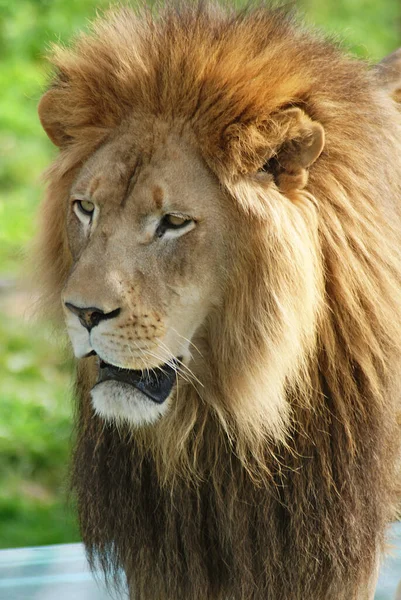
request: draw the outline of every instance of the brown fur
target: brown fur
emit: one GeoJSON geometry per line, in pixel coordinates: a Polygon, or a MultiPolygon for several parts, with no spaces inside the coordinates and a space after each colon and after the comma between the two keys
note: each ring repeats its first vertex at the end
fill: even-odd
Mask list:
{"type": "MultiPolygon", "coordinates": [[[[44,126],[62,151],[49,172],[49,191],[42,215],[41,262],[49,305],[55,307],[72,262],[65,233],[63,202],[81,164],[131,115],[190,127],[196,147],[233,202],[229,214],[236,260],[229,274],[222,306],[208,318],[201,337],[203,360],[192,366],[204,385],[204,393],[188,385],[182,391],[171,414],[152,427],[137,431],[105,424],[94,414],[88,397],[93,375],[88,361],[78,364],[77,442],[73,465],[73,485],[77,495],[82,535],[92,562],[98,560],[107,573],[124,566],[135,600],[361,600],[370,597],[368,589],[389,521],[395,517],[399,439],[399,394],[401,338],[401,259],[400,255],[401,139],[399,112],[365,65],[344,56],[336,47],[302,29],[286,11],[261,8],[238,14],[206,8],[166,9],[159,18],[146,13],[137,18],[129,9],[110,13],[96,24],[94,34],[79,37],[73,50],[57,49],[52,57],[57,70],[51,93],[40,107],[44,126]],[[258,386],[273,359],[285,363],[296,341],[285,319],[310,322],[309,304],[298,302],[307,275],[296,267],[304,254],[318,298],[309,337],[284,391],[289,410],[282,440],[270,435],[259,415],[257,402],[241,403],[235,393],[254,380],[258,386]],[[312,166],[285,167],[302,127],[289,137],[290,125],[279,115],[289,106],[301,107],[307,116],[324,127],[326,142],[322,155],[312,166]],[[260,182],[255,174],[270,159],[272,168],[269,184],[260,182]],[[279,349],[273,358],[264,347],[269,343],[279,349]],[[291,312],[280,315],[281,303],[291,312]]],[[[268,397],[271,389],[261,390],[259,396],[268,397]]]]}

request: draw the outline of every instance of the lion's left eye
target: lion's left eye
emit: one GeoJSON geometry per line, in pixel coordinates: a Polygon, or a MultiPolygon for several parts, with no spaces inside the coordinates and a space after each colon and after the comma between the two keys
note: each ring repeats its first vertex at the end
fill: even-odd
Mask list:
{"type": "Polygon", "coordinates": [[[192,220],[184,217],[171,214],[168,214],[164,216],[163,220],[165,224],[169,227],[174,228],[181,227],[185,225],[190,222],[192,220]]]}
{"type": "Polygon", "coordinates": [[[161,237],[168,231],[172,231],[189,227],[190,224],[194,225],[194,220],[184,216],[171,214],[165,214],[161,220],[157,228],[156,233],[157,237],[161,237]]]}

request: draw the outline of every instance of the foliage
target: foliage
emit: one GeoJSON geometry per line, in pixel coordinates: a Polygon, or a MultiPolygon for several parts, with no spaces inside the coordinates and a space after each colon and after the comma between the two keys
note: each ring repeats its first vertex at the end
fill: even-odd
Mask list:
{"type": "Polygon", "coordinates": [[[71,436],[71,364],[63,354],[60,342],[50,328],[37,325],[23,325],[12,317],[0,321],[0,370],[1,374],[0,432],[0,499],[1,547],[54,543],[78,539],[77,528],[72,510],[66,506],[66,488],[68,456],[71,436]]]}
{"type": "Polygon", "coordinates": [[[360,57],[377,62],[401,45],[401,5],[399,0],[384,0],[380,2],[373,0],[302,0],[301,4],[308,21],[322,27],[331,34],[342,41],[343,45],[360,57]]]}
{"type": "MultiPolygon", "coordinates": [[[[44,55],[51,42],[66,42],[96,14],[96,10],[107,6],[108,0],[21,0],[15,2],[0,0],[0,332],[0,526],[2,533],[0,545],[4,547],[65,542],[79,539],[72,511],[66,508],[67,461],[71,435],[70,364],[53,332],[11,318],[9,304],[1,299],[1,282],[9,278],[13,279],[20,269],[22,249],[35,231],[35,213],[43,187],[39,176],[55,152],[42,131],[36,115],[36,107],[49,75],[44,55]]],[[[331,32],[337,32],[352,51],[364,57],[371,56],[376,60],[401,45],[401,6],[398,0],[309,0],[299,0],[299,4],[309,22],[315,22],[331,32]]],[[[240,0],[232,1],[238,5],[245,4],[240,0]]]]}

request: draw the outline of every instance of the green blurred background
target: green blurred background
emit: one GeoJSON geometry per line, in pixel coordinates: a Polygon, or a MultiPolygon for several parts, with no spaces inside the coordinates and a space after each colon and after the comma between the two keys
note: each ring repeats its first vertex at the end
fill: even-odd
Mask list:
{"type": "MultiPolygon", "coordinates": [[[[50,74],[43,55],[53,41],[67,42],[75,32],[86,27],[98,10],[110,3],[98,0],[0,0],[0,548],[68,542],[79,540],[73,507],[67,500],[68,457],[72,439],[71,364],[64,349],[65,341],[59,339],[51,327],[29,323],[25,319],[32,301],[23,289],[17,290],[15,283],[20,273],[25,245],[34,235],[36,210],[43,191],[40,175],[55,153],[37,121],[36,106],[50,74]]],[[[299,0],[297,4],[308,20],[336,36],[351,53],[376,61],[401,45],[401,0],[299,0]]]]}

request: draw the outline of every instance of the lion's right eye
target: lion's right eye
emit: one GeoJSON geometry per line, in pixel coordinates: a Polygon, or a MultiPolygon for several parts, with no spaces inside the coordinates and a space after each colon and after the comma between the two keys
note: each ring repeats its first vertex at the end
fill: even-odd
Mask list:
{"type": "Polygon", "coordinates": [[[75,213],[82,222],[87,223],[91,221],[95,210],[95,206],[93,202],[85,200],[78,200],[78,199],[73,202],[73,209],[75,213]]]}

